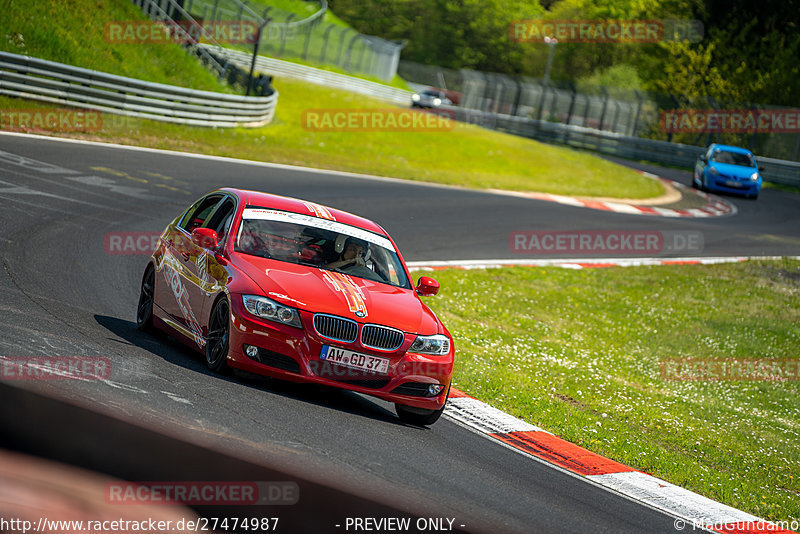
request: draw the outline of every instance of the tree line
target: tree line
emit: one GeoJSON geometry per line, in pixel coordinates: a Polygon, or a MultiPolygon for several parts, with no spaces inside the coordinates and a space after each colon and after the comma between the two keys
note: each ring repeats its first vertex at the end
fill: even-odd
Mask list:
{"type": "Polygon", "coordinates": [[[704,95],[722,102],[764,104],[797,107],[800,103],[800,0],[328,0],[333,12],[361,32],[407,42],[401,59],[456,69],[462,68],[542,78],[547,60],[548,46],[532,32],[529,42],[514,35],[514,21],[695,21],[693,29],[702,28],[702,34],[692,40],[670,39],[624,42],[586,38],[581,42],[560,42],[555,47],[550,78],[556,81],[596,84],[670,94],[688,103],[704,95]]]}

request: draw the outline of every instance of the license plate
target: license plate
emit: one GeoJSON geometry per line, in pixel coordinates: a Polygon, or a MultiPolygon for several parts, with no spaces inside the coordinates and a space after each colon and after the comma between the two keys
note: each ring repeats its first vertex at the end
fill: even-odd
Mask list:
{"type": "Polygon", "coordinates": [[[741,187],[742,184],[741,183],[736,181],[729,180],[725,182],[728,187],[732,187],[736,188],[741,187]]]}
{"type": "Polygon", "coordinates": [[[389,359],[360,353],[337,347],[323,345],[320,355],[320,359],[348,367],[384,374],[388,373],[389,359]]]}

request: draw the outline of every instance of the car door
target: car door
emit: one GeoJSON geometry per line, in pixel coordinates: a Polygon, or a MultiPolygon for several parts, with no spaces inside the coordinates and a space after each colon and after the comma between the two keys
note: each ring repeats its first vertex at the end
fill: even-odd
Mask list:
{"type": "Polygon", "coordinates": [[[695,164],[694,175],[694,179],[698,186],[703,189],[705,176],[704,175],[708,157],[709,157],[709,151],[706,151],[698,157],[695,164]]]}
{"type": "Polygon", "coordinates": [[[196,315],[200,322],[203,339],[207,336],[208,330],[207,318],[219,292],[224,289],[228,274],[226,267],[227,262],[223,257],[217,258],[217,253],[223,251],[224,247],[236,211],[236,198],[227,194],[216,206],[214,210],[204,221],[201,227],[212,229],[217,233],[219,246],[215,250],[207,246],[199,246],[193,243],[189,261],[186,265],[187,282],[186,287],[196,315]]]}
{"type": "Polygon", "coordinates": [[[191,241],[191,230],[203,225],[226,195],[216,193],[205,196],[189,209],[175,226],[171,226],[167,233],[161,268],[162,276],[157,276],[156,292],[166,297],[160,299],[160,303],[165,312],[169,314],[172,322],[171,326],[195,342],[200,348],[204,346],[203,329],[199,321],[199,312],[202,307],[202,301],[199,297],[199,290],[195,289],[199,282],[198,265],[203,249],[191,241]]]}

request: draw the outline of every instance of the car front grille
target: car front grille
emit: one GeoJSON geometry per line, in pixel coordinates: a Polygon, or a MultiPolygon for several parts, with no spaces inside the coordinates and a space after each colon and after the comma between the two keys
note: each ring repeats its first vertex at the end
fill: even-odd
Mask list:
{"type": "Polygon", "coordinates": [[[366,347],[382,350],[392,351],[398,349],[404,341],[405,335],[402,331],[392,328],[379,325],[368,324],[363,326],[361,336],[361,344],[366,347]]]}
{"type": "Polygon", "coordinates": [[[318,334],[322,336],[333,340],[350,343],[356,340],[358,336],[358,325],[355,321],[335,316],[323,314],[315,314],[313,321],[314,327],[318,334]]]}

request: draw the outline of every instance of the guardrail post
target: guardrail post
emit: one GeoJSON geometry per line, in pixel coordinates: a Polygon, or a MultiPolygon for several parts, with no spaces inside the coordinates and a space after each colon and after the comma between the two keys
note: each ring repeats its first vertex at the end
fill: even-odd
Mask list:
{"type": "Polygon", "coordinates": [[[367,43],[363,41],[362,40],[361,45],[362,45],[359,52],[356,66],[354,68],[355,71],[360,72],[361,70],[361,66],[365,49],[367,48],[367,43]]]}
{"type": "MultiPolygon", "coordinates": [[[[674,109],[679,109],[679,103],[678,101],[672,93],[669,93],[669,98],[672,100],[674,109]]],[[[670,130],[667,135],[667,141],[672,143],[673,133],[670,128],[670,130]]]]}
{"type": "Polygon", "coordinates": [[[214,6],[212,13],[211,19],[212,21],[216,21],[216,18],[219,6],[219,0],[216,0],[214,6]]]}
{"type": "Polygon", "coordinates": [[[629,135],[636,137],[637,136],[639,119],[643,104],[643,100],[638,90],[634,90],[634,93],[637,99],[637,108],[631,131],[629,135]]]}
{"type": "Polygon", "coordinates": [[[570,126],[573,113],[577,95],[576,87],[575,87],[574,83],[570,82],[570,88],[571,94],[570,103],[567,116],[566,124],[570,126]]]}
{"type": "MultiPolygon", "coordinates": [[[[716,110],[718,109],[718,105],[714,98],[709,96],[707,100],[712,109],[716,110]]],[[[709,130],[706,142],[706,146],[710,145],[714,138],[714,134],[709,130]]],[[[722,142],[721,132],[716,132],[716,138],[717,142],[722,142]]],[[[752,139],[751,142],[752,145],[752,139]]]]}
{"type": "Polygon", "coordinates": [[[271,21],[267,19],[259,25],[254,46],[251,64],[250,67],[248,83],[247,87],[246,96],[249,96],[253,85],[253,76],[257,58],[263,30],[266,25],[271,21]]]}
{"type": "MultiPolygon", "coordinates": [[[[754,149],[756,137],[756,129],[754,129],[752,134],[751,135],[749,149],[754,152],[754,149]]],[[[760,115],[756,107],[752,105],[751,109],[755,112],[755,116],[756,124],[759,124],[759,115],[760,115]]]]}
{"type": "Polygon", "coordinates": [[[308,51],[311,37],[314,25],[312,24],[307,25],[307,30],[303,53],[303,60],[308,60],[308,51]]]}
{"type": "Polygon", "coordinates": [[[330,24],[323,34],[323,38],[322,51],[320,59],[320,63],[324,64],[327,48],[328,43],[329,35],[335,26],[332,24],[330,24]]]}
{"type": "Polygon", "coordinates": [[[349,28],[343,27],[341,29],[338,49],[337,56],[335,63],[341,67],[343,63],[344,39],[346,34],[349,30],[349,28]]]}
{"type": "Polygon", "coordinates": [[[546,89],[546,83],[543,79],[540,83],[541,83],[541,91],[537,115],[537,120],[541,121],[542,119],[543,109],[545,97],[546,89]]]}
{"type": "Polygon", "coordinates": [[[511,105],[513,106],[510,114],[515,116],[517,115],[522,93],[523,88],[518,76],[514,76],[513,80],[516,86],[516,92],[513,104],[511,105]]]}
{"type": "Polygon", "coordinates": [[[349,71],[352,57],[352,51],[355,41],[360,35],[357,31],[350,41],[348,45],[347,52],[347,57],[345,63],[344,70],[349,71]]]}
{"type": "Polygon", "coordinates": [[[792,158],[795,161],[797,161],[800,154],[800,131],[797,136],[792,158]]]}
{"type": "Polygon", "coordinates": [[[610,131],[614,133],[617,122],[619,112],[620,104],[618,100],[614,99],[612,102],[614,106],[614,113],[610,127],[610,131]]]}
{"type": "Polygon", "coordinates": [[[603,104],[599,126],[598,130],[603,130],[604,123],[606,114],[609,97],[608,93],[604,86],[599,86],[602,92],[604,97],[603,104]]]}
{"type": "Polygon", "coordinates": [[[280,51],[278,55],[282,57],[284,55],[290,26],[288,25],[292,19],[297,15],[293,13],[288,16],[285,22],[284,22],[286,30],[283,35],[282,43],[280,51]]]}

